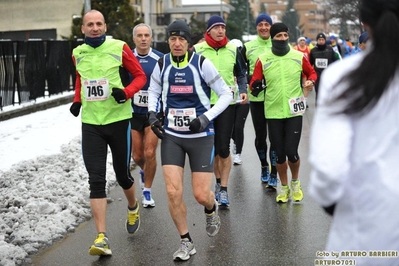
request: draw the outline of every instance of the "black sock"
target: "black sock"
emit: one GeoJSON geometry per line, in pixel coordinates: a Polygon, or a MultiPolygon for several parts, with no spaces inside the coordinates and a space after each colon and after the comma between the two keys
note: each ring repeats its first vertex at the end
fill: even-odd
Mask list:
{"type": "Polygon", "coordinates": [[[219,184],[221,183],[221,179],[220,178],[216,178],[216,183],[219,184]]]}
{"type": "Polygon", "coordinates": [[[190,236],[189,232],[186,233],[186,234],[179,236],[182,238],[180,239],[185,239],[186,238],[191,242],[193,242],[190,236]]]}
{"type": "Polygon", "coordinates": [[[134,207],[132,208],[128,206],[128,210],[133,211],[137,209],[137,204],[138,204],[136,200],[136,203],[134,207]]]}
{"type": "Polygon", "coordinates": [[[208,210],[205,206],[204,209],[205,213],[208,214],[212,214],[216,209],[216,205],[214,204],[211,210],[208,210]]]}
{"type": "Polygon", "coordinates": [[[227,187],[221,186],[220,191],[226,191],[227,193],[227,187]]]}

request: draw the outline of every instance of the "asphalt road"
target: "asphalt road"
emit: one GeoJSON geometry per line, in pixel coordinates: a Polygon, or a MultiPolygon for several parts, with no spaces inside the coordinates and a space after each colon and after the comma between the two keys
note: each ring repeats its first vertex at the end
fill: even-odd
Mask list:
{"type": "MultiPolygon", "coordinates": [[[[301,160],[300,177],[305,196],[303,201],[299,203],[276,204],[275,199],[276,193],[264,187],[260,180],[260,164],[254,148],[254,133],[250,115],[245,126],[245,139],[242,157],[243,165],[232,167],[229,183],[230,208],[220,210],[222,224],[218,235],[212,238],[207,236],[205,229],[205,216],[202,207],[197,203],[192,195],[190,175],[188,165],[185,171],[185,200],[188,210],[187,216],[190,233],[196,246],[197,253],[187,262],[173,262],[172,255],[179,247],[179,235],[169,214],[161,167],[159,163],[152,191],[157,207],[150,209],[141,208],[141,226],[138,232],[132,236],[126,233],[124,225],[126,217],[126,201],[120,187],[113,188],[108,197],[113,201],[108,204],[107,232],[113,255],[108,257],[94,257],[88,255],[88,250],[96,235],[94,221],[90,220],[80,225],[75,232],[68,235],[61,241],[31,257],[32,265],[48,266],[61,265],[119,265],[178,265],[183,263],[187,265],[314,265],[317,251],[323,251],[325,245],[331,220],[307,193],[310,169],[308,162],[309,131],[314,109],[314,101],[310,99],[309,108],[304,115],[302,137],[299,150],[301,160]]],[[[138,168],[131,173],[138,178],[138,168]]],[[[312,92],[310,98],[315,97],[312,92]]],[[[141,188],[137,187],[137,193],[141,188]]]]}

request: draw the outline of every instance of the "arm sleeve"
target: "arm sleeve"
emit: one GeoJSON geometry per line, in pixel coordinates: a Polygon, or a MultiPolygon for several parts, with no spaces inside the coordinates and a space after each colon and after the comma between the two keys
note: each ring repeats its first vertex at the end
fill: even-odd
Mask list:
{"type": "Polygon", "coordinates": [[[262,80],[264,78],[263,75],[262,64],[260,60],[258,59],[256,62],[254,69],[254,70],[250,83],[250,89],[252,92],[252,85],[255,80],[262,80]]]}
{"type": "Polygon", "coordinates": [[[215,92],[218,96],[218,99],[215,105],[203,114],[210,120],[210,121],[217,117],[221,113],[227,108],[233,99],[231,91],[209,59],[205,59],[202,65],[202,70],[204,79],[207,83],[215,92]]]}
{"type": "Polygon", "coordinates": [[[331,104],[331,100],[336,94],[336,80],[329,78],[337,74],[326,69],[321,76],[318,103],[317,107],[311,128],[309,161],[312,167],[310,178],[309,192],[318,203],[324,207],[329,207],[335,204],[341,197],[346,186],[345,184],[350,174],[350,149],[352,144],[353,132],[350,117],[339,112],[345,105],[345,101],[335,101],[331,104]]]}
{"type": "Polygon", "coordinates": [[[315,61],[315,60],[314,56],[312,52],[312,51],[311,49],[310,54],[309,61],[312,67],[313,65],[314,67],[315,61]]]}
{"type": "MultiPolygon", "coordinates": [[[[81,80],[80,75],[77,70],[76,72],[75,70],[76,74],[75,87],[75,92],[73,100],[73,102],[81,102],[81,80]]],[[[72,59],[75,66],[76,68],[76,61],[73,55],[72,58],[72,59]]]]}
{"type": "Polygon", "coordinates": [[[311,65],[306,55],[304,55],[302,60],[302,64],[303,72],[306,76],[308,80],[311,80],[315,82],[317,79],[317,74],[314,69],[311,65]]]}
{"type": "Polygon", "coordinates": [[[141,89],[146,83],[146,76],[139,62],[127,44],[126,43],[123,47],[122,58],[122,62],[123,66],[133,77],[133,79],[131,83],[126,87],[125,87],[124,91],[128,99],[133,97],[133,95],[141,89]]]}
{"type": "MultiPolygon", "coordinates": [[[[160,96],[161,98],[162,90],[162,85],[160,79],[160,68],[158,62],[155,66],[150,78],[150,82],[148,90],[148,111],[160,112],[159,111],[161,110],[157,110],[160,96]]],[[[163,60],[161,57],[159,60],[163,60]]]]}
{"type": "MultiPolygon", "coordinates": [[[[248,60],[246,56],[246,46],[244,45],[240,52],[246,65],[247,65],[247,68],[249,68],[249,64],[248,60]]],[[[248,72],[249,74],[249,71],[248,72]]]]}
{"type": "Polygon", "coordinates": [[[239,92],[240,94],[245,93],[247,93],[247,70],[246,66],[245,61],[239,49],[237,47],[237,50],[236,55],[237,53],[236,59],[236,63],[234,67],[234,74],[237,79],[237,81],[239,92]]]}

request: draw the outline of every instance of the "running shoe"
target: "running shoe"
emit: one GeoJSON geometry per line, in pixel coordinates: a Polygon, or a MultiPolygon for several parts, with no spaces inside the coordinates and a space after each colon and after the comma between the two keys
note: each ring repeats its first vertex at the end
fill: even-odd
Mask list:
{"type": "Polygon", "coordinates": [[[215,200],[218,202],[219,202],[220,196],[220,191],[221,185],[220,183],[216,183],[215,186],[215,193],[214,191],[215,196],[215,200]]]}
{"type": "Polygon", "coordinates": [[[224,206],[229,207],[229,202],[228,195],[227,191],[223,190],[221,190],[219,194],[220,195],[218,204],[222,206],[224,206]]]}
{"type": "Polygon", "coordinates": [[[96,256],[108,255],[112,255],[112,252],[109,246],[109,241],[107,237],[106,237],[104,233],[99,233],[94,241],[94,244],[90,247],[89,251],[89,255],[96,256]]]}
{"type": "Polygon", "coordinates": [[[284,203],[288,202],[288,201],[290,197],[290,189],[288,185],[284,186],[282,184],[280,191],[281,192],[277,195],[276,200],[277,203],[284,203]]]}
{"type": "Polygon", "coordinates": [[[142,196],[142,206],[145,208],[151,207],[155,207],[155,202],[152,197],[151,192],[152,191],[143,191],[142,196]]]}
{"type": "Polygon", "coordinates": [[[220,227],[221,224],[219,215],[218,214],[218,205],[215,201],[215,204],[216,208],[214,212],[210,214],[206,214],[206,231],[208,235],[208,236],[212,237],[216,235],[219,231],[220,227]]]}
{"type": "Polygon", "coordinates": [[[196,254],[196,250],[194,245],[193,242],[189,241],[189,239],[185,238],[183,239],[181,239],[180,246],[180,247],[173,255],[173,259],[176,260],[180,260],[185,261],[189,259],[192,255],[196,254]]]}
{"type": "Polygon", "coordinates": [[[140,186],[143,191],[144,188],[144,172],[141,168],[139,172],[140,176],[140,186]]]}
{"type": "Polygon", "coordinates": [[[296,202],[302,201],[303,197],[304,197],[300,182],[299,180],[293,180],[291,181],[292,195],[292,199],[296,202]]]}
{"type": "Polygon", "coordinates": [[[268,188],[270,188],[276,190],[277,188],[277,175],[272,173],[271,175],[270,173],[270,178],[266,186],[268,188]]]}
{"type": "Polygon", "coordinates": [[[132,211],[128,209],[128,211],[126,223],[126,229],[129,234],[133,234],[139,229],[140,225],[140,219],[139,208],[139,204],[136,200],[137,207],[136,209],[132,211]]]}
{"type": "Polygon", "coordinates": [[[266,167],[262,167],[261,170],[261,180],[263,183],[267,183],[269,180],[270,179],[269,166],[264,166],[266,167]]]}
{"type": "Polygon", "coordinates": [[[232,152],[235,156],[236,152],[236,145],[234,142],[233,146],[233,150],[232,152]]]}
{"type": "Polygon", "coordinates": [[[234,165],[241,165],[243,162],[241,156],[241,154],[235,154],[234,157],[233,161],[234,165]]]}

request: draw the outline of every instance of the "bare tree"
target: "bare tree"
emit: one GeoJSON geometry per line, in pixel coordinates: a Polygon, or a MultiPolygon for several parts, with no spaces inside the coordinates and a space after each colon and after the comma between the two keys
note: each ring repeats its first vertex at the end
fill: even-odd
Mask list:
{"type": "Polygon", "coordinates": [[[330,15],[330,19],[338,19],[342,22],[350,21],[359,28],[360,32],[364,31],[363,30],[363,27],[360,19],[359,12],[360,0],[353,0],[349,1],[347,0],[327,0],[328,7],[331,9],[329,11],[330,15]]]}

